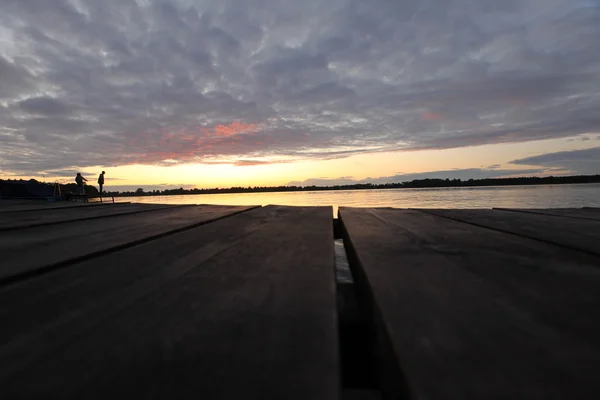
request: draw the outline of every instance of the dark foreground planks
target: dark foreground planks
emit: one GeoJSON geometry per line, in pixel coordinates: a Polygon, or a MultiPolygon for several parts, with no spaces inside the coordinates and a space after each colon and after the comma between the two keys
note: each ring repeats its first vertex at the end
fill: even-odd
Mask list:
{"type": "Polygon", "coordinates": [[[74,318],[93,316],[90,320],[94,320],[105,310],[112,309],[106,305],[115,299],[114,307],[123,307],[128,303],[127,298],[136,299],[144,296],[187,271],[195,265],[236,244],[240,239],[271,222],[279,220],[290,214],[290,209],[272,207],[268,209],[256,209],[200,227],[177,233],[161,239],[151,241],[104,256],[93,258],[43,276],[0,289],[0,319],[12,320],[10,324],[0,329],[0,343],[7,343],[16,339],[21,340],[31,334],[39,334],[47,329],[61,329],[63,334],[50,336],[62,341],[71,333],[77,334],[77,325],[67,328],[62,325],[74,318]]]}
{"type": "Polygon", "coordinates": [[[90,202],[86,203],[80,202],[69,202],[63,201],[53,202],[38,200],[20,200],[0,199],[0,213],[8,212],[31,211],[40,211],[66,209],[72,209],[84,207],[109,206],[117,203],[110,203],[90,202]]]}
{"type": "Polygon", "coordinates": [[[500,210],[534,214],[550,216],[566,217],[567,218],[579,219],[600,220],[600,212],[597,210],[589,208],[581,208],[577,209],[569,208],[547,209],[523,209],[501,208],[495,208],[496,210],[500,210]]]}
{"type": "Polygon", "coordinates": [[[48,269],[59,267],[95,255],[111,251],[175,231],[188,228],[252,208],[247,206],[188,206],[110,218],[68,223],[57,226],[50,225],[28,229],[0,232],[0,254],[2,254],[2,263],[0,267],[0,283],[6,283],[48,269]]]}
{"type": "Polygon", "coordinates": [[[600,258],[586,254],[414,211],[340,208],[340,217],[347,236],[347,245],[355,255],[357,282],[366,290],[380,331],[380,347],[393,354],[386,367],[394,374],[384,382],[385,391],[394,393],[408,389],[413,399],[563,398],[594,399],[600,396],[597,372],[600,368],[600,290],[600,258]]]}
{"type": "Polygon", "coordinates": [[[109,207],[81,207],[58,209],[50,209],[40,213],[40,210],[13,212],[14,213],[0,213],[0,231],[4,230],[21,229],[53,224],[64,223],[81,220],[89,220],[99,218],[105,218],[150,211],[178,207],[173,205],[139,204],[122,203],[122,204],[117,203],[109,207]]]}
{"type": "Polygon", "coordinates": [[[492,229],[542,241],[549,243],[583,251],[596,255],[600,255],[600,221],[565,218],[558,218],[545,215],[498,210],[449,210],[428,209],[420,211],[492,229]]]}
{"type": "Polygon", "coordinates": [[[6,344],[0,348],[0,357],[14,361],[0,365],[0,397],[5,398],[19,397],[68,398],[161,398],[336,399],[339,395],[339,377],[331,208],[265,207],[105,256],[0,291],[2,317],[18,321],[3,338],[6,344]],[[20,301],[29,294],[34,297],[20,309],[20,301]],[[30,323],[20,312],[35,320],[30,323]]]}

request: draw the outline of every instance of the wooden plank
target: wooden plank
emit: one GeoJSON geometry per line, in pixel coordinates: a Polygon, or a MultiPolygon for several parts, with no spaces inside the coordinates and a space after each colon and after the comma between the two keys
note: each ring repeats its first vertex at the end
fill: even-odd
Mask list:
{"type": "Polygon", "coordinates": [[[2,316],[16,322],[0,350],[0,357],[12,363],[0,363],[0,397],[108,398],[133,396],[144,398],[238,398],[335,399],[339,397],[339,377],[333,244],[331,208],[265,207],[86,262],[76,268],[68,269],[0,291],[2,316]]]}
{"type": "MultiPolygon", "coordinates": [[[[44,331],[58,320],[68,320],[72,317],[77,318],[87,314],[97,316],[112,299],[117,299],[112,308],[124,307],[126,297],[138,298],[149,293],[187,271],[199,262],[205,260],[234,245],[239,239],[271,222],[280,220],[293,212],[292,208],[270,207],[258,208],[204,225],[96,258],[78,263],[72,268],[67,268],[0,289],[0,318],[10,319],[12,323],[0,329],[0,343],[7,344],[13,340],[44,331]],[[93,305],[94,311],[83,311],[93,305]]],[[[71,333],[76,331],[76,325],[61,330],[71,333]]]]}
{"type": "Polygon", "coordinates": [[[39,226],[71,222],[76,221],[98,219],[158,210],[177,207],[174,205],[150,204],[135,204],[126,203],[122,204],[116,204],[111,207],[81,207],[73,209],[61,209],[47,210],[41,213],[36,210],[32,211],[24,211],[0,214],[0,230],[8,230],[29,228],[39,226]]]}
{"type": "Polygon", "coordinates": [[[0,252],[3,256],[0,268],[0,284],[29,277],[42,271],[55,269],[88,258],[180,230],[250,209],[254,206],[191,206],[160,210],[148,213],[120,216],[116,218],[76,222],[54,226],[50,225],[30,229],[0,232],[0,252]]]}
{"type": "Polygon", "coordinates": [[[23,211],[40,211],[64,209],[72,209],[86,207],[109,206],[117,203],[105,203],[95,202],[81,203],[62,201],[53,202],[37,200],[20,201],[6,200],[0,200],[0,213],[18,212],[23,211]]]}
{"type": "Polygon", "coordinates": [[[408,390],[411,399],[555,398],[597,399],[600,394],[596,371],[600,370],[600,290],[600,258],[586,254],[410,210],[358,209],[340,208],[340,217],[346,233],[346,244],[350,249],[358,285],[367,295],[380,332],[380,346],[394,355],[386,365],[388,374],[393,374],[384,386],[389,393],[408,390]],[[391,382],[406,382],[406,387],[395,387],[391,382]]]}
{"type": "Polygon", "coordinates": [[[581,219],[600,220],[600,212],[597,212],[597,210],[581,208],[577,209],[562,208],[556,209],[523,209],[501,208],[493,208],[496,210],[511,211],[516,212],[536,214],[543,215],[563,217],[577,219],[581,219]]]}
{"type": "Polygon", "coordinates": [[[32,200],[10,199],[1,199],[0,197],[0,210],[10,207],[25,206],[33,204],[39,205],[40,204],[44,204],[48,203],[47,201],[43,200],[32,200]]]}
{"type": "Polygon", "coordinates": [[[598,245],[600,241],[600,221],[562,218],[554,218],[542,215],[529,214],[498,210],[449,210],[428,209],[420,211],[496,230],[546,242],[557,245],[586,252],[595,255],[600,255],[600,249],[598,245]]]}

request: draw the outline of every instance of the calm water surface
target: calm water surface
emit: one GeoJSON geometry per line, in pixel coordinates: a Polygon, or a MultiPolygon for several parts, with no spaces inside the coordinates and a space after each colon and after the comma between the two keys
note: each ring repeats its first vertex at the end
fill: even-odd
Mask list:
{"type": "Polygon", "coordinates": [[[115,198],[115,201],[127,201],[145,203],[176,204],[262,205],[272,204],[296,206],[333,206],[335,216],[339,206],[365,207],[423,208],[490,208],[494,207],[525,208],[563,208],[600,207],[600,184],[583,184],[579,185],[555,185],[496,187],[401,189],[357,190],[301,192],[222,194],[208,195],[148,196],[115,198]]]}

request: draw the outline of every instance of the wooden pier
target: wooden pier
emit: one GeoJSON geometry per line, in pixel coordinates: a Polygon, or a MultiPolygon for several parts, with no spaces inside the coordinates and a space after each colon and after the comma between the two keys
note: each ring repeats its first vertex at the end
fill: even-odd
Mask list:
{"type": "Polygon", "coordinates": [[[244,206],[178,206],[139,204],[81,204],[0,202],[0,399],[106,399],[117,398],[170,399],[461,399],[600,399],[600,209],[512,210],[428,210],[340,208],[338,219],[332,224],[332,207],[244,206]],[[336,283],[335,237],[343,239],[354,283],[336,283]]]}

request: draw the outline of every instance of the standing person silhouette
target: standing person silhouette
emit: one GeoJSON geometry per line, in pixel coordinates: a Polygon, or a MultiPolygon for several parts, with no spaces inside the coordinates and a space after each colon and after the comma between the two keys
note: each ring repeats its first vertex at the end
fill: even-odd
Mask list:
{"type": "Polygon", "coordinates": [[[104,177],[105,171],[102,171],[98,178],[99,190],[100,195],[102,195],[103,188],[104,184],[104,177]]]}
{"type": "Polygon", "coordinates": [[[87,183],[87,179],[82,176],[81,173],[77,173],[75,180],[77,184],[79,193],[77,193],[81,195],[85,194],[84,183],[82,182],[86,181],[87,183]]]}

